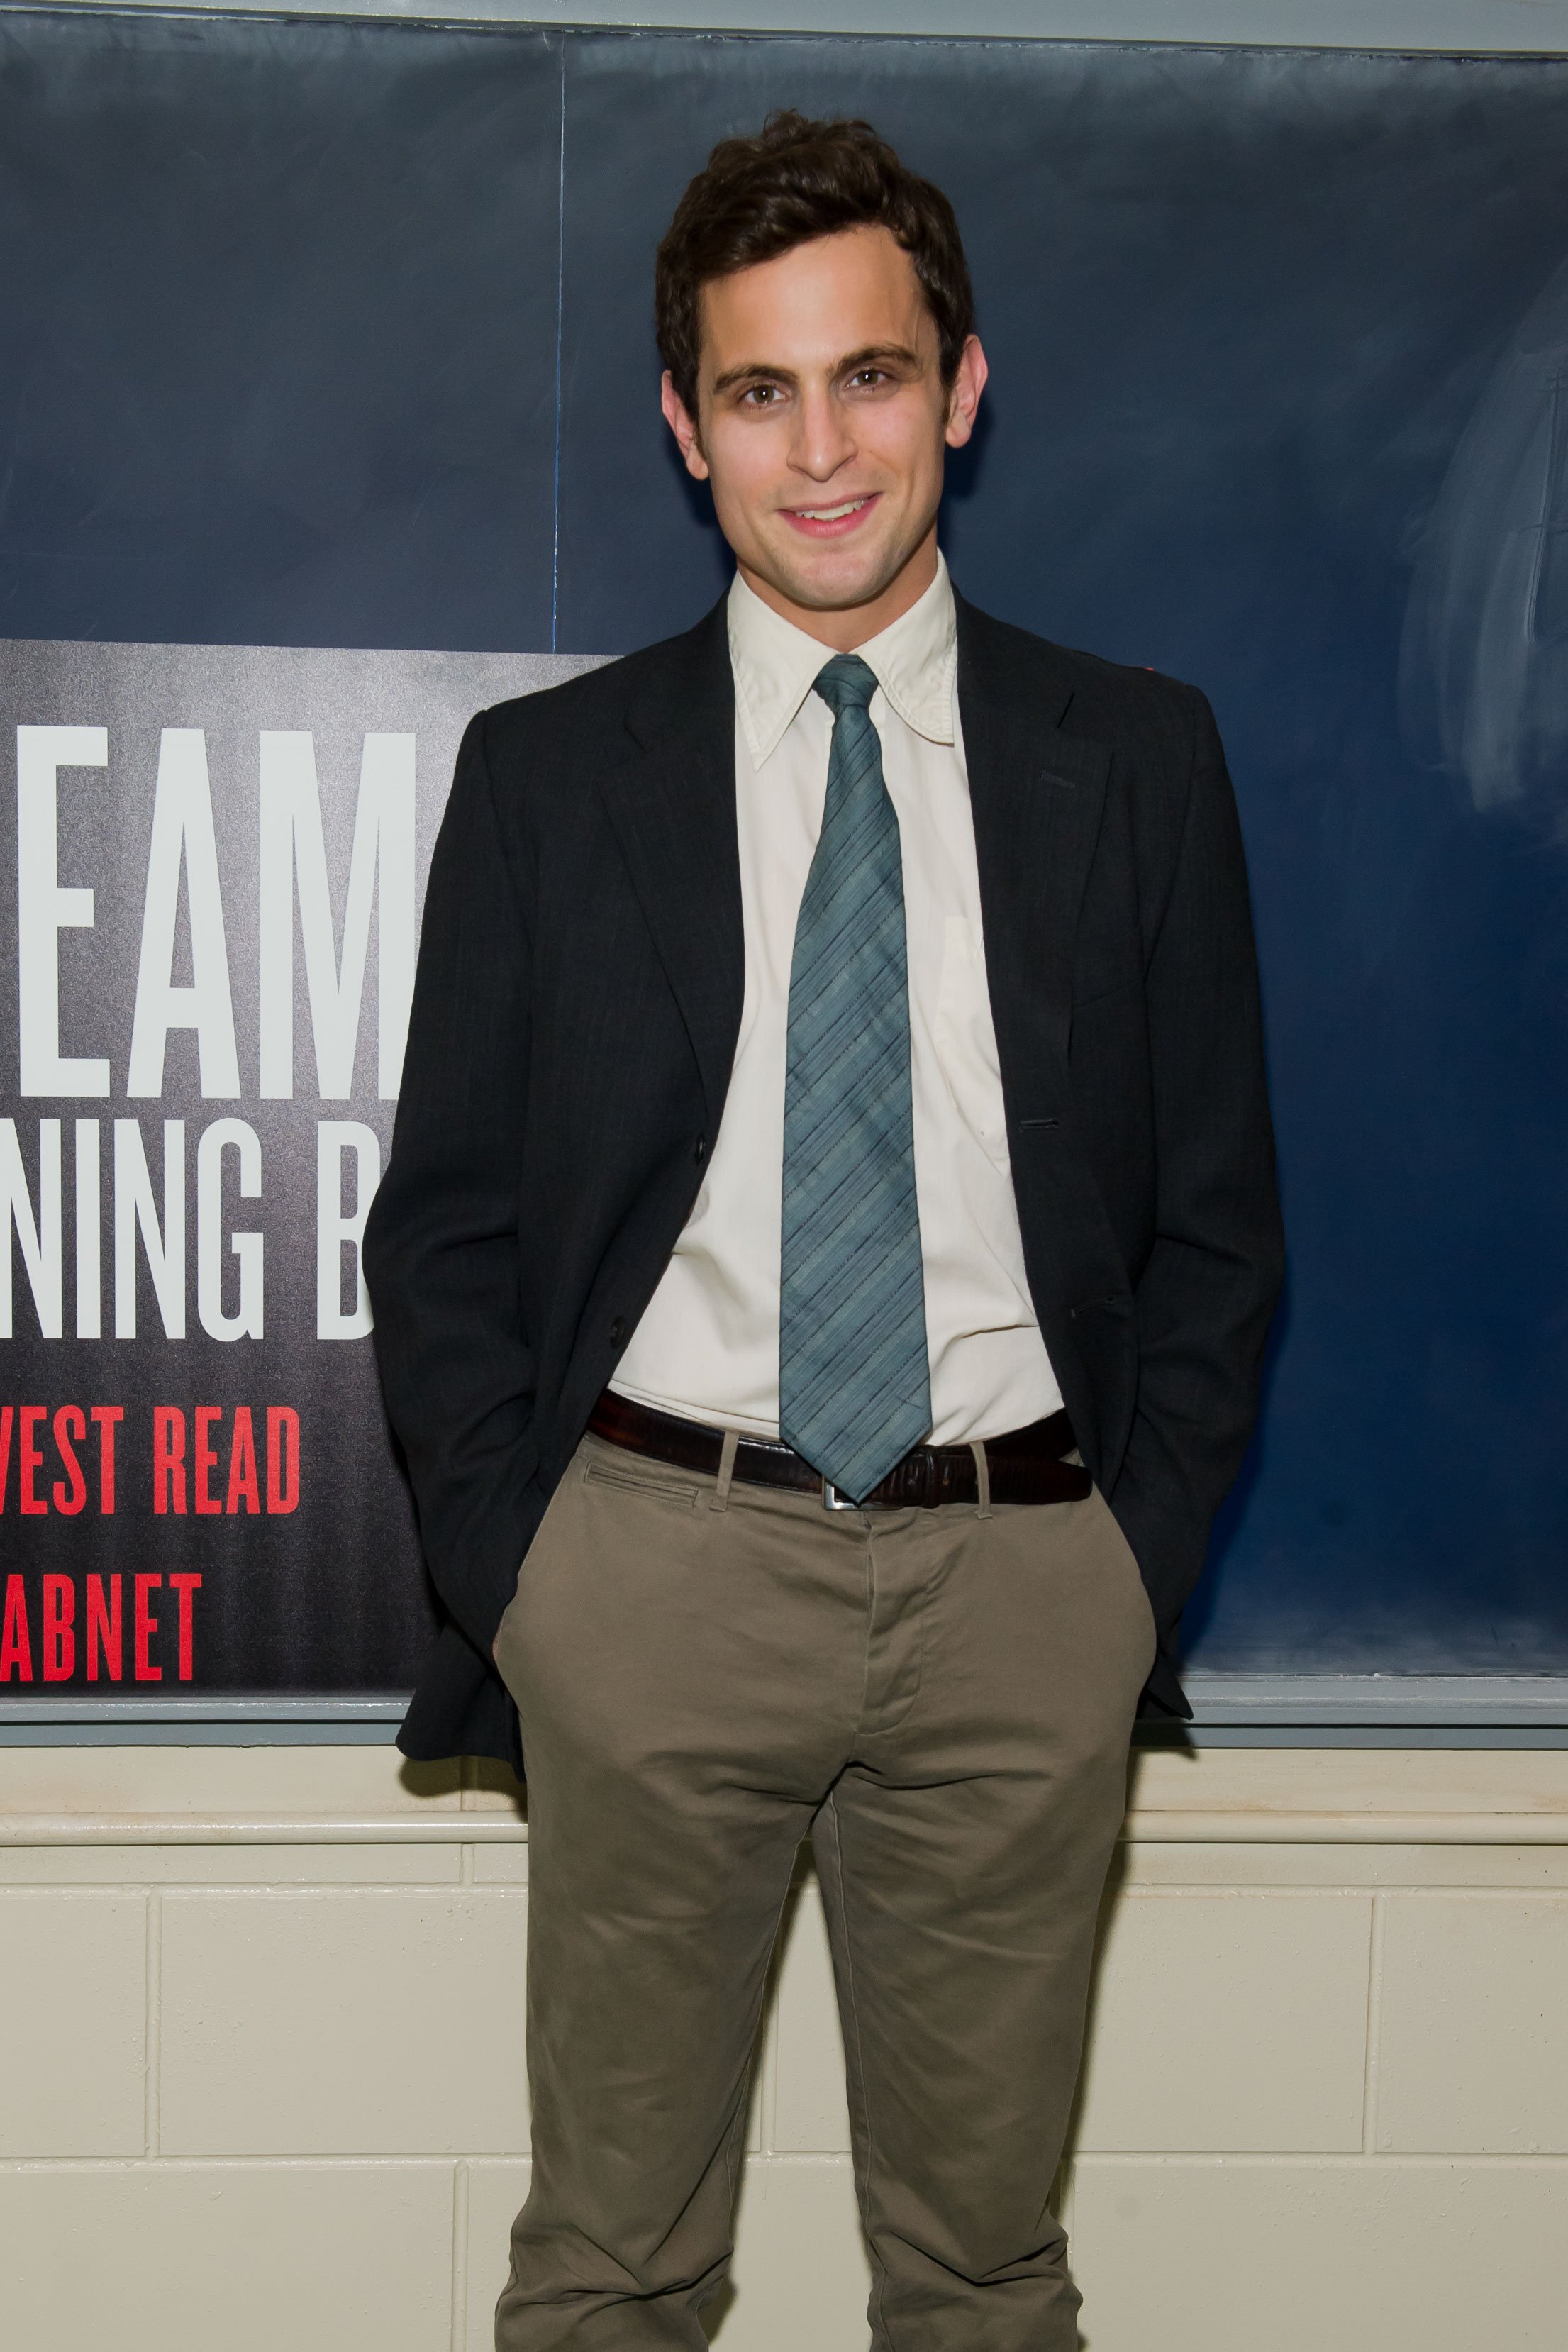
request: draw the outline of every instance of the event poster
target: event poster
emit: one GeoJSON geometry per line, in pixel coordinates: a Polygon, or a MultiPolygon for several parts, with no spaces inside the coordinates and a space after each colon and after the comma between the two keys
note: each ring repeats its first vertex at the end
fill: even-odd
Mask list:
{"type": "Polygon", "coordinates": [[[408,1491],[380,1404],[359,1240],[391,1143],[427,867],[464,726],[474,710],[592,666],[552,656],[36,643],[0,646],[0,743],[14,770],[0,798],[0,1204],[7,1227],[0,1257],[0,1708],[7,1699],[215,1693],[395,1693],[409,1688],[434,1621],[408,1491]]]}

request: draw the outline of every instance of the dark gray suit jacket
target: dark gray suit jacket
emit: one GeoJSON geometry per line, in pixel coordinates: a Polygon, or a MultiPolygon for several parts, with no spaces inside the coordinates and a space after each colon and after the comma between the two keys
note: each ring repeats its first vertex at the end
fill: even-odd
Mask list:
{"type": "MultiPolygon", "coordinates": [[[[420,1681],[400,1741],[409,1755],[517,1754],[516,1717],[489,1660],[490,1643],[549,1497],[692,1210],[723,1110],[742,1005],[744,950],[735,803],[733,688],[723,604],[690,632],[569,683],[480,714],[466,731],[429,881],[408,1050],[391,1161],[369,1219],[364,1253],[384,1395],[412,1475],[425,1555],[449,1622],[420,1681]]],[[[1212,712],[1192,688],[1061,649],[958,602],[958,695],[976,832],[987,961],[1025,1260],[1035,1308],[1082,1452],[1139,1559],[1162,1640],[1145,1708],[1186,1713],[1172,1653],[1178,1616],[1202,1568],[1210,1523],[1245,1452],[1282,1255],[1243,847],[1212,712]]]]}

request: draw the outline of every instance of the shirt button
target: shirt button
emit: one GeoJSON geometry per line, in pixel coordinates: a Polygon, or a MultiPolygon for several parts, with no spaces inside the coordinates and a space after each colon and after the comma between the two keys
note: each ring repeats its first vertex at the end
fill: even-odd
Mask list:
{"type": "Polygon", "coordinates": [[[701,1166],[706,1159],[707,1148],[706,1136],[700,1135],[695,1139],[694,1150],[694,1159],[696,1165],[701,1166]]]}
{"type": "Polygon", "coordinates": [[[618,1317],[611,1323],[609,1335],[612,1348],[619,1349],[624,1342],[626,1336],[626,1325],[623,1318],[618,1317]]]}

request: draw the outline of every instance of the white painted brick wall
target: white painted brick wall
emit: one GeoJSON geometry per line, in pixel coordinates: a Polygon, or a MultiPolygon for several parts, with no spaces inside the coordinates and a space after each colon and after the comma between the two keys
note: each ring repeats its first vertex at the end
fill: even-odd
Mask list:
{"type": "MultiPolygon", "coordinates": [[[[509,1792],[441,1771],[402,1772],[387,1749],[0,1750],[0,2336],[19,2352],[487,2352],[508,2224],[528,2183],[522,2012],[528,1853],[509,1792]]],[[[1065,2201],[1092,2352],[1561,2352],[1568,2340],[1568,1756],[1500,1751],[1396,1754],[1270,1750],[1146,1759],[1113,1880],[1065,2201]]],[[[732,2299],[718,2321],[720,2352],[863,2352],[866,2267],[855,2221],[838,2029],[820,1902],[809,1878],[793,1906],[759,2059],[732,2299]]]]}

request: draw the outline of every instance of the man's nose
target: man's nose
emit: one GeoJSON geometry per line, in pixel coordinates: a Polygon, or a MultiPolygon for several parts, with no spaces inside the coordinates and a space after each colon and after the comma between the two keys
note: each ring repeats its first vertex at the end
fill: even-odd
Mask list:
{"type": "Polygon", "coordinates": [[[803,395],[797,411],[797,427],[790,457],[795,467],[815,481],[825,481],[854,454],[855,442],[844,409],[829,390],[822,389],[803,395]]]}

